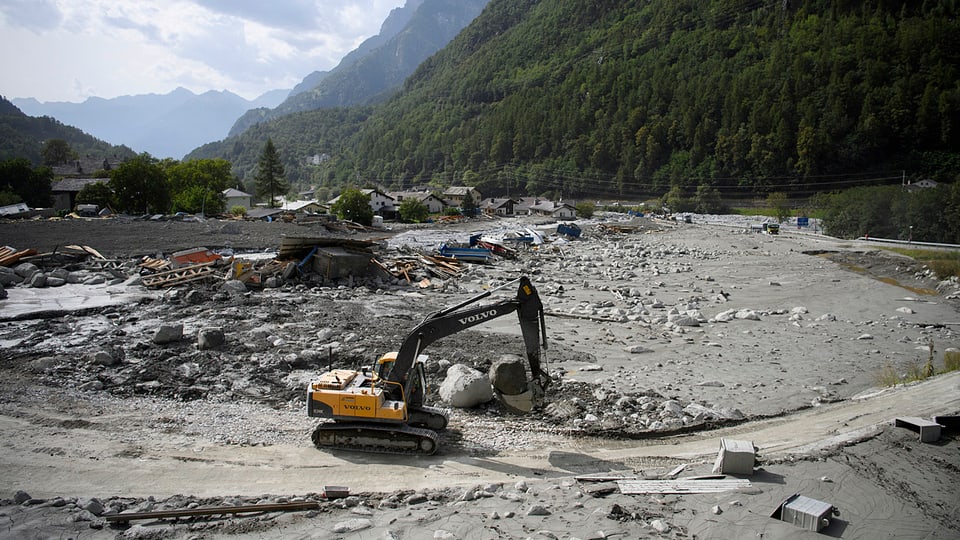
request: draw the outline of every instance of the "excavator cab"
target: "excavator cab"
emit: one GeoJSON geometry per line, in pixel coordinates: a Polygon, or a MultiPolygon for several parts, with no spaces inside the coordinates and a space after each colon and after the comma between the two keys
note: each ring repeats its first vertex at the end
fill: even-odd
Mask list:
{"type": "Polygon", "coordinates": [[[374,381],[375,383],[377,379],[384,379],[389,372],[397,358],[398,352],[393,351],[383,354],[376,362],[376,367],[374,381]]]}

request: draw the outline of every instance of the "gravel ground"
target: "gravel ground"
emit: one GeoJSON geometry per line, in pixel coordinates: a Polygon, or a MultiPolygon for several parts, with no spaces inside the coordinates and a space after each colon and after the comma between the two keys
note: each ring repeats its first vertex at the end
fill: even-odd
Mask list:
{"type": "MultiPolygon", "coordinates": [[[[11,499],[0,509],[9,519],[8,538],[40,529],[42,538],[62,534],[120,537],[520,538],[527,537],[730,537],[769,531],[775,537],[801,537],[797,530],[772,525],[758,514],[791,488],[826,498],[852,511],[830,535],[854,538],[894,531],[897,537],[950,538],[958,534],[955,491],[938,491],[942,478],[958,478],[957,441],[949,435],[941,445],[919,445],[902,431],[871,424],[858,443],[810,453],[772,437],[761,444],[764,467],[759,492],[712,498],[597,496],[572,476],[590,473],[662,474],[682,462],[691,472],[710,473],[710,451],[684,455],[675,445],[714,444],[719,432],[742,433],[767,423],[806,426],[800,414],[857,405],[861,396],[874,393],[883,369],[905,372],[925,361],[932,341],[938,366],[945,350],[958,345],[956,283],[939,283],[919,265],[870,247],[807,234],[755,235],[736,227],[685,226],[651,220],[620,221],[585,222],[582,240],[555,242],[492,265],[469,265],[459,279],[436,280],[424,289],[381,278],[325,287],[295,285],[233,296],[212,285],[197,285],[71,314],[0,322],[0,427],[7,458],[0,465],[11,499]],[[436,459],[371,458],[307,453],[313,421],[303,413],[303,387],[319,370],[369,365],[378,354],[396,346],[425,314],[524,274],[532,276],[548,311],[548,367],[556,379],[545,409],[527,417],[508,415],[494,403],[455,412],[436,459]],[[123,530],[104,526],[101,513],[82,514],[93,496],[113,511],[305,499],[322,504],[316,513],[155,523],[123,530]],[[329,469],[361,495],[348,501],[326,501],[308,471],[329,469]],[[227,329],[227,345],[216,351],[197,350],[196,334],[209,325],[227,329]],[[183,323],[185,339],[160,347],[149,339],[160,324],[183,323]],[[13,498],[16,491],[29,492],[35,502],[13,498]],[[355,533],[337,526],[358,519],[355,533]],[[710,511],[720,501],[726,515],[710,511]],[[288,487],[269,491],[282,478],[288,487]],[[179,462],[182,476],[166,465],[179,462]],[[486,473],[469,472],[479,463],[486,473]]],[[[46,252],[68,244],[90,245],[108,257],[129,260],[196,247],[254,252],[274,251],[283,237],[333,234],[320,226],[236,221],[179,222],[116,219],[0,224],[1,243],[46,252]]],[[[482,371],[502,352],[519,352],[516,324],[505,319],[431,346],[433,387],[443,378],[445,365],[461,362],[482,371]]],[[[534,220],[480,220],[451,226],[334,234],[385,239],[384,258],[406,245],[423,248],[470,235],[531,227],[547,232],[554,225],[534,220]]],[[[941,414],[957,413],[955,382],[952,401],[941,414]]],[[[25,291],[13,288],[8,303],[25,291]]]]}

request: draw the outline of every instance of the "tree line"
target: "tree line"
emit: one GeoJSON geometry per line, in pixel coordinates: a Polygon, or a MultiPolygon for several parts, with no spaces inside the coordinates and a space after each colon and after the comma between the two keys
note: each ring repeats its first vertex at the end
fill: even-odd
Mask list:
{"type": "MultiPolygon", "coordinates": [[[[171,213],[181,212],[197,214],[214,215],[229,212],[222,192],[233,186],[243,191],[243,185],[233,173],[233,164],[223,159],[159,160],[146,152],[126,160],[114,169],[95,171],[92,176],[103,179],[85,186],[76,196],[77,204],[94,204],[99,207],[132,214],[171,213]]],[[[52,188],[56,179],[49,165],[33,166],[27,158],[14,158],[0,161],[0,206],[22,202],[33,208],[50,207],[52,202],[52,188]]],[[[264,198],[269,206],[274,206],[280,196],[286,196],[290,188],[278,151],[269,139],[263,148],[254,182],[257,196],[264,198]]],[[[44,143],[44,153],[55,165],[76,154],[64,140],[53,139],[44,143]]]]}
{"type": "Polygon", "coordinates": [[[822,194],[816,197],[814,204],[822,208],[824,229],[827,234],[844,238],[869,237],[941,243],[960,244],[960,182],[912,190],[900,185],[890,186],[858,187],[839,192],[822,194]]]}

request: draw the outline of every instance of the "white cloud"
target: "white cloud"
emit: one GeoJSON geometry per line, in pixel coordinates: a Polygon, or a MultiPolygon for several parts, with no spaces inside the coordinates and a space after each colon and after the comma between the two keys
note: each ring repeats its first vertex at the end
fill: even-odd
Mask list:
{"type": "Polygon", "coordinates": [[[5,25],[24,28],[39,32],[57,27],[62,22],[62,16],[54,0],[3,0],[0,4],[0,13],[5,25]]]}
{"type": "Polygon", "coordinates": [[[181,85],[195,92],[226,89],[251,98],[272,89],[292,87],[311,71],[332,69],[344,55],[369,36],[376,34],[390,10],[404,4],[406,0],[284,0],[272,2],[257,0],[27,0],[0,0],[0,48],[17,53],[0,55],[0,72],[8,74],[0,83],[0,93],[8,97],[34,97],[43,101],[62,100],[79,101],[91,95],[106,97],[129,94],[166,93],[181,85]]]}

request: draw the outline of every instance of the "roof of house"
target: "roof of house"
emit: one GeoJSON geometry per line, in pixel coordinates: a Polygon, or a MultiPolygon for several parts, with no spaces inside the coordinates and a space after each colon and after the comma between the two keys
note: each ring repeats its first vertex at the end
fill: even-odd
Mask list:
{"type": "Polygon", "coordinates": [[[322,207],[324,206],[316,200],[307,200],[305,201],[293,201],[285,202],[282,206],[282,210],[297,211],[302,210],[311,206],[322,207]]]}
{"type": "Polygon", "coordinates": [[[443,200],[438,197],[433,193],[429,191],[399,191],[395,192],[389,192],[388,195],[392,198],[396,200],[411,198],[421,201],[431,198],[431,197],[443,202],[443,200]]]}
{"type": "Polygon", "coordinates": [[[51,187],[51,191],[55,193],[75,192],[79,192],[86,186],[97,183],[105,183],[109,182],[109,178],[86,178],[75,177],[71,178],[67,178],[54,182],[51,187]]]}
{"type": "Polygon", "coordinates": [[[239,190],[234,188],[228,188],[221,193],[227,198],[235,198],[248,197],[252,197],[252,195],[239,190]]]}
{"type": "Polygon", "coordinates": [[[476,191],[475,187],[471,186],[449,186],[443,193],[443,195],[448,196],[452,196],[465,195],[469,192],[476,191]]]}
{"type": "Polygon", "coordinates": [[[494,209],[501,208],[510,204],[516,204],[516,201],[510,198],[487,198],[482,201],[480,205],[483,208],[492,208],[494,209]]]}
{"type": "Polygon", "coordinates": [[[271,216],[283,213],[283,212],[287,211],[281,208],[270,208],[267,207],[263,208],[254,208],[249,210],[246,215],[250,218],[258,219],[262,219],[271,216]]]}
{"type": "Polygon", "coordinates": [[[99,170],[110,170],[119,166],[122,162],[119,158],[101,157],[97,158],[93,157],[84,157],[65,164],[52,166],[52,170],[56,176],[73,176],[87,174],[92,174],[99,170]]]}
{"type": "Polygon", "coordinates": [[[370,188],[366,189],[359,190],[364,194],[369,195],[378,194],[382,195],[387,198],[394,199],[390,195],[378,189],[373,189],[370,188]]]}

